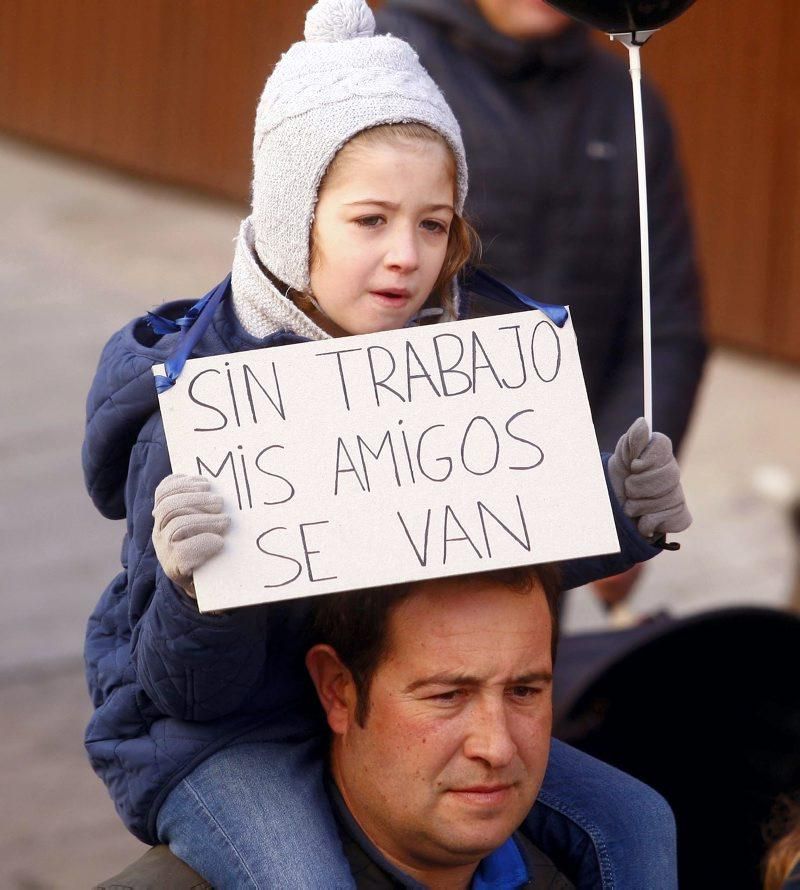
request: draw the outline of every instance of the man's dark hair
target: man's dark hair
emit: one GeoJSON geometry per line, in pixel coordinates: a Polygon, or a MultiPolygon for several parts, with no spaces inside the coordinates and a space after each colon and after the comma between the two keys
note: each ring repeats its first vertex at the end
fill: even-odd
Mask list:
{"type": "MultiPolygon", "coordinates": [[[[355,718],[362,727],[365,723],[369,707],[369,694],[373,676],[387,653],[389,620],[394,610],[424,582],[408,582],[397,585],[352,591],[321,597],[314,616],[314,643],[331,645],[354,679],[357,697],[355,718]]],[[[479,578],[493,581],[521,594],[528,594],[535,590],[537,580],[544,590],[551,619],[551,654],[555,662],[558,633],[558,601],[561,590],[558,568],[551,564],[501,569],[460,576],[465,582],[479,578]]]]}

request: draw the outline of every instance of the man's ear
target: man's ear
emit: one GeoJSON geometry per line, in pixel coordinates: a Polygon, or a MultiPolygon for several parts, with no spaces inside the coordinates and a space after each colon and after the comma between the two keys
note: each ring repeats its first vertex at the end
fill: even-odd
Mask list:
{"type": "Polygon", "coordinates": [[[353,679],[349,670],[341,661],[337,653],[330,645],[319,644],[312,647],[306,654],[305,663],[322,706],[326,713],[329,726],[334,734],[343,735],[354,722],[356,702],[356,691],[353,679]]]}

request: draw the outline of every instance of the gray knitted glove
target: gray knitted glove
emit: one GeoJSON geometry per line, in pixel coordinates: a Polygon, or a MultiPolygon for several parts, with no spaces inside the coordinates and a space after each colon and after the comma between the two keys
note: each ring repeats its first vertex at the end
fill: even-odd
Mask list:
{"type": "Polygon", "coordinates": [[[688,528],[692,520],[686,505],[680,479],[680,470],[674,456],[670,439],[661,433],[654,433],[651,439],[648,426],[644,418],[639,418],[619,440],[608,466],[612,487],[626,515],[637,521],[637,530],[648,540],[667,533],[679,532],[688,528]]]}
{"type": "Polygon", "coordinates": [[[203,477],[172,474],[162,480],[155,491],[153,515],[155,521],[152,537],[156,555],[166,575],[194,599],[193,572],[222,549],[224,535],[230,524],[230,517],[223,512],[223,499],[211,492],[209,481],[203,477]]]}

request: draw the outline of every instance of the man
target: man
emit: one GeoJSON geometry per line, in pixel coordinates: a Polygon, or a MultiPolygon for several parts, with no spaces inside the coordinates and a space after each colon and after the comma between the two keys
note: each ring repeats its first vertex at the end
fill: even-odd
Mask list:
{"type": "MultiPolygon", "coordinates": [[[[534,299],[571,306],[589,398],[601,450],[611,451],[618,436],[642,411],[641,285],[637,179],[630,79],[624,63],[596,45],[587,30],[541,0],[388,0],[377,14],[378,28],[409,41],[443,91],[460,124],[470,167],[470,193],[465,210],[482,238],[487,269],[534,299]]],[[[697,270],[682,180],[667,113],[658,95],[646,86],[644,99],[647,139],[652,281],[654,424],[679,448],[689,420],[705,357],[697,270]]],[[[609,605],[625,597],[636,571],[615,584],[606,583],[598,593],[609,605]]]]}
{"type": "MultiPolygon", "coordinates": [[[[557,629],[558,578],[553,569],[541,565],[321,597],[315,621],[315,641],[305,660],[331,730],[328,791],[357,888],[407,887],[412,888],[599,888],[670,890],[675,887],[674,826],[664,800],[639,782],[550,738],[552,675],[557,629]],[[606,810],[602,826],[586,818],[586,801],[606,810]],[[548,781],[545,772],[549,758],[559,760],[559,782],[548,781]]],[[[169,886],[175,889],[209,886],[164,847],[158,847],[100,888],[169,886]]]]}
{"type": "MultiPolygon", "coordinates": [[[[317,614],[318,643],[308,651],[306,663],[331,729],[329,792],[357,887],[504,888],[557,888],[573,886],[560,870],[565,867],[580,886],[605,886],[607,874],[590,877],[576,862],[581,830],[559,832],[552,819],[565,816],[543,802],[531,811],[542,786],[551,745],[552,676],[557,626],[558,579],[553,569],[545,566],[426,581],[384,590],[353,592],[323,599],[317,614]]],[[[631,792],[629,874],[616,873],[617,886],[670,887],[675,879],[669,827],[660,837],[647,836],[649,816],[639,825],[650,846],[651,862],[644,864],[636,852],[635,797],[641,803],[642,786],[609,769],[605,780],[631,792]]]]}
{"type": "Polygon", "coordinates": [[[459,888],[490,885],[490,873],[500,886],[568,887],[551,862],[516,831],[532,808],[544,776],[550,745],[553,619],[558,584],[543,572],[544,583],[524,569],[482,576],[437,580],[380,591],[332,597],[322,605],[317,619],[323,641],[310,649],[305,661],[331,728],[330,793],[341,829],[344,848],[359,886],[413,886],[459,888]]]}

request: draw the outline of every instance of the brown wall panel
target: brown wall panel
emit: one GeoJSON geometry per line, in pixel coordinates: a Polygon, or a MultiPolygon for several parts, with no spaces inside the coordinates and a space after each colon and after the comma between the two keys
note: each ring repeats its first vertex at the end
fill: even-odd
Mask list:
{"type": "Polygon", "coordinates": [[[774,206],[771,238],[775,246],[775,255],[771,267],[770,291],[774,295],[775,311],[769,313],[768,330],[771,353],[782,358],[800,361],[800,112],[800,60],[794,40],[790,37],[798,22],[797,6],[784,3],[780,37],[777,100],[772,198],[774,206]]]}
{"type": "Polygon", "coordinates": [[[796,0],[773,0],[766,4],[753,0],[700,0],[684,16],[652,39],[642,52],[645,69],[667,97],[679,130],[694,204],[707,284],[707,318],[713,339],[800,362],[800,312],[795,308],[800,300],[800,254],[797,248],[798,199],[797,184],[800,131],[795,110],[800,102],[800,69],[789,20],[796,18],[796,0]]]}
{"type": "Polygon", "coordinates": [[[0,0],[0,127],[63,148],[149,176],[197,186],[235,198],[246,198],[249,189],[252,124],[256,106],[266,75],[281,53],[301,32],[306,3],[293,0],[140,0],[0,0]]]}

